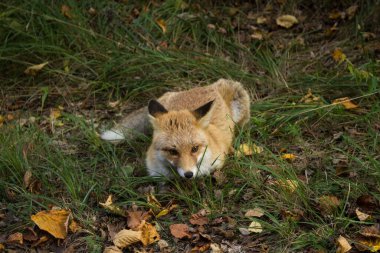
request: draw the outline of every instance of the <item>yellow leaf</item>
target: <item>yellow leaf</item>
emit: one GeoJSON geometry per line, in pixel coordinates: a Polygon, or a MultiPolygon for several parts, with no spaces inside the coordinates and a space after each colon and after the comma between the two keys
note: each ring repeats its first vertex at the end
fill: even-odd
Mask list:
{"type": "Polygon", "coordinates": [[[59,118],[60,116],[61,118],[61,110],[57,108],[53,108],[51,109],[50,110],[50,114],[49,116],[51,120],[54,120],[59,118]]]}
{"type": "Polygon", "coordinates": [[[112,195],[109,195],[105,203],[99,203],[102,207],[106,209],[115,214],[122,216],[127,217],[127,212],[118,206],[114,205],[112,199],[112,195]]]}
{"type": "Polygon", "coordinates": [[[4,120],[5,122],[5,117],[1,115],[0,116],[0,124],[3,124],[4,120]]]}
{"type": "Polygon", "coordinates": [[[283,15],[279,17],[276,20],[277,25],[288,29],[292,27],[293,25],[298,24],[298,21],[296,17],[291,15],[283,15]]]}
{"type": "Polygon", "coordinates": [[[365,239],[359,240],[360,245],[356,245],[356,246],[359,250],[360,251],[368,251],[368,250],[372,252],[378,252],[380,249],[380,239],[378,238],[367,238],[365,239]]]}
{"type": "Polygon", "coordinates": [[[237,156],[240,157],[245,156],[249,156],[253,154],[254,153],[258,154],[262,153],[264,149],[261,147],[254,144],[250,145],[251,144],[241,144],[237,152],[237,156]]]}
{"type": "Polygon", "coordinates": [[[47,62],[46,62],[36,65],[31,66],[27,68],[24,72],[25,74],[29,75],[34,76],[43,68],[49,63],[47,62]]]}
{"type": "Polygon", "coordinates": [[[346,55],[344,54],[340,48],[336,48],[332,54],[333,59],[337,62],[341,62],[340,63],[344,61],[346,59],[346,55]]]}
{"type": "Polygon", "coordinates": [[[347,240],[347,239],[340,235],[338,239],[337,240],[338,247],[336,251],[336,253],[345,253],[349,251],[352,247],[351,246],[347,240]]]}
{"type": "Polygon", "coordinates": [[[252,34],[250,36],[251,38],[256,40],[260,40],[260,41],[264,39],[263,33],[262,32],[258,30],[259,31],[256,31],[252,34]]]}
{"type": "Polygon", "coordinates": [[[264,24],[268,22],[266,21],[268,21],[266,17],[262,16],[258,17],[257,18],[256,23],[259,24],[264,24]]]}
{"type": "Polygon", "coordinates": [[[295,160],[297,156],[293,154],[287,153],[286,153],[282,155],[281,154],[281,158],[285,160],[291,161],[295,160]]]}
{"type": "Polygon", "coordinates": [[[359,208],[356,208],[355,212],[357,216],[360,221],[364,221],[368,219],[368,218],[371,216],[367,214],[360,211],[359,208]]]}
{"type": "Polygon", "coordinates": [[[264,215],[264,210],[260,208],[253,208],[255,209],[251,209],[246,212],[244,216],[247,217],[260,217],[264,215]]]}
{"type": "Polygon", "coordinates": [[[113,241],[116,247],[117,246],[119,248],[124,248],[130,245],[141,241],[142,235],[142,231],[135,231],[131,230],[123,229],[115,235],[113,241]]]}
{"type": "Polygon", "coordinates": [[[255,233],[261,233],[263,231],[262,226],[259,222],[255,221],[252,221],[249,226],[248,229],[248,231],[255,233]]]}
{"type": "Polygon", "coordinates": [[[159,240],[160,240],[160,236],[157,231],[156,229],[152,224],[145,222],[143,226],[141,228],[142,234],[141,239],[140,239],[144,246],[150,245],[151,244],[159,240]]]}
{"type": "Polygon", "coordinates": [[[1,243],[0,244],[0,252],[5,250],[5,246],[1,243]]]}
{"type": "Polygon", "coordinates": [[[105,248],[103,252],[104,253],[122,253],[123,251],[117,247],[115,246],[109,246],[105,248]]]}
{"type": "Polygon", "coordinates": [[[170,212],[169,211],[168,209],[164,209],[160,211],[156,216],[156,218],[158,218],[166,215],[170,212]]]}
{"type": "Polygon", "coordinates": [[[69,228],[72,233],[76,233],[76,232],[81,230],[82,229],[79,225],[75,220],[72,220],[69,226],[69,228]]]}
{"type": "Polygon", "coordinates": [[[289,180],[279,180],[275,183],[284,189],[292,193],[293,192],[298,188],[298,182],[296,180],[292,180],[288,179],[289,180]]]}
{"type": "Polygon", "coordinates": [[[167,28],[165,20],[161,19],[157,19],[156,21],[158,25],[159,25],[162,30],[163,33],[165,34],[167,32],[167,28]]]}
{"type": "Polygon", "coordinates": [[[332,101],[332,104],[341,104],[343,105],[345,109],[349,110],[354,109],[359,107],[359,106],[355,104],[347,97],[342,97],[344,98],[339,98],[332,101]]]}
{"type": "Polygon", "coordinates": [[[36,214],[31,216],[32,221],[41,229],[48,232],[56,238],[63,239],[65,239],[67,235],[68,222],[71,212],[68,210],[61,209],[63,210],[55,210],[43,211],[39,212],[36,214]]]}

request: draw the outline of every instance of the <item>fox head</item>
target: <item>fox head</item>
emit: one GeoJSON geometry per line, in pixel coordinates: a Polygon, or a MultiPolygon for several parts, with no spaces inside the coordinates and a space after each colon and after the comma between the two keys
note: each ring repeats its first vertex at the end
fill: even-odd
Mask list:
{"type": "Polygon", "coordinates": [[[211,151],[207,151],[208,143],[208,137],[205,131],[209,125],[211,116],[210,110],[213,104],[213,100],[193,111],[185,110],[173,111],[169,111],[161,104],[155,100],[150,100],[148,107],[149,115],[154,131],[152,145],[156,153],[157,158],[168,167],[175,169],[181,177],[190,178],[196,177],[199,169],[202,163],[211,151]]]}

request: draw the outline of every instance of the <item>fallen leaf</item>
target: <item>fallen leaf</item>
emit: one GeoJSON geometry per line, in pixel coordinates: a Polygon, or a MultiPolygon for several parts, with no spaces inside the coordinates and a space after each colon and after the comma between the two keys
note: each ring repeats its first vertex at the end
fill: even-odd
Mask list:
{"type": "Polygon", "coordinates": [[[6,241],[8,243],[16,243],[22,245],[23,243],[23,234],[19,232],[16,232],[16,233],[9,235],[6,241]]]}
{"type": "Polygon", "coordinates": [[[355,4],[356,5],[353,5],[346,9],[346,13],[348,17],[349,20],[351,20],[355,15],[357,11],[359,6],[355,4]]]}
{"type": "Polygon", "coordinates": [[[0,116],[0,126],[2,126],[5,120],[5,117],[1,115],[0,116]]]}
{"type": "Polygon", "coordinates": [[[335,20],[340,19],[345,19],[346,15],[346,13],[342,11],[336,10],[334,10],[330,12],[329,15],[329,19],[335,20]]]}
{"type": "Polygon", "coordinates": [[[283,219],[289,219],[287,220],[297,221],[301,220],[301,219],[304,214],[305,213],[301,210],[299,209],[295,209],[291,211],[287,210],[281,210],[281,215],[283,219]]]}
{"type": "Polygon", "coordinates": [[[167,32],[167,28],[165,20],[161,19],[157,19],[156,22],[162,30],[163,33],[165,34],[167,32]]]}
{"type": "Polygon", "coordinates": [[[88,10],[88,13],[93,16],[95,16],[97,13],[96,9],[92,7],[91,6],[88,10]]]}
{"type": "Polygon", "coordinates": [[[366,237],[370,237],[379,238],[380,240],[380,224],[376,224],[368,227],[364,227],[359,233],[364,236],[366,237]]]}
{"type": "Polygon", "coordinates": [[[31,66],[27,68],[24,72],[25,74],[29,75],[34,76],[44,68],[44,66],[45,66],[50,62],[46,62],[36,65],[31,66]]]}
{"type": "Polygon", "coordinates": [[[347,239],[340,235],[338,239],[337,240],[338,247],[336,251],[336,253],[343,253],[347,252],[352,248],[348,241],[347,240],[347,239]]]}
{"type": "Polygon", "coordinates": [[[357,198],[356,202],[359,207],[368,211],[368,210],[372,210],[377,208],[378,206],[377,200],[372,196],[370,195],[363,195],[357,198]]]}
{"type": "Polygon", "coordinates": [[[336,196],[330,195],[326,195],[319,197],[318,200],[319,205],[322,211],[326,213],[331,213],[337,209],[340,205],[340,201],[336,196]]]}
{"type": "Polygon", "coordinates": [[[157,231],[155,227],[152,224],[145,222],[141,228],[142,234],[140,239],[144,246],[150,245],[151,244],[155,242],[160,240],[160,236],[157,231]]]}
{"type": "Polygon", "coordinates": [[[359,106],[355,104],[347,97],[342,97],[344,98],[339,98],[332,101],[332,104],[339,104],[343,105],[345,109],[349,110],[354,109],[359,107],[359,106]]]}
{"type": "Polygon", "coordinates": [[[130,245],[141,241],[142,235],[142,231],[137,231],[124,229],[120,231],[115,235],[113,242],[118,248],[124,248],[130,245]]]}
{"type": "Polygon", "coordinates": [[[250,209],[246,212],[244,216],[247,217],[262,217],[264,214],[264,210],[260,208],[256,207],[258,208],[250,209]]]}
{"type": "Polygon", "coordinates": [[[61,6],[61,13],[66,17],[70,19],[72,19],[71,10],[72,9],[68,6],[64,4],[61,6]]]}
{"type": "Polygon", "coordinates": [[[49,239],[48,237],[44,235],[45,236],[41,236],[38,240],[38,241],[32,244],[32,247],[36,247],[41,244],[49,240],[49,239]]]}
{"type": "Polygon", "coordinates": [[[278,180],[274,183],[279,186],[283,189],[288,191],[292,193],[293,192],[298,188],[298,181],[294,180],[286,179],[288,180],[278,180]]]}
{"type": "Polygon", "coordinates": [[[142,221],[150,218],[150,216],[148,212],[138,211],[127,211],[128,217],[127,225],[129,228],[134,230],[139,227],[142,221]]]}
{"type": "Polygon", "coordinates": [[[112,108],[114,108],[120,104],[120,101],[119,100],[115,101],[111,102],[112,101],[108,102],[108,106],[112,108]]]}
{"type": "Polygon", "coordinates": [[[62,209],[60,210],[55,210],[43,211],[39,212],[36,214],[31,216],[32,221],[42,230],[46,231],[52,235],[56,238],[63,239],[65,239],[67,235],[68,223],[69,218],[71,213],[69,210],[62,209]]]}
{"type": "Polygon", "coordinates": [[[345,59],[346,61],[346,55],[342,52],[341,48],[335,48],[332,54],[332,56],[335,61],[340,63],[344,61],[345,59]]]}
{"type": "Polygon", "coordinates": [[[276,20],[277,25],[288,29],[292,27],[293,25],[298,24],[298,21],[296,17],[291,15],[283,15],[279,17],[276,20]]]}
{"type": "Polygon", "coordinates": [[[262,153],[264,149],[262,147],[258,146],[255,144],[241,144],[237,152],[237,156],[240,157],[245,156],[249,156],[255,153],[258,154],[262,153]]]}
{"type": "Polygon", "coordinates": [[[356,208],[355,212],[357,216],[360,221],[364,221],[371,217],[371,216],[365,213],[360,211],[359,208],[356,208]]]}
{"type": "Polygon", "coordinates": [[[206,224],[208,224],[209,220],[207,216],[206,218],[207,213],[205,209],[203,209],[198,212],[199,213],[193,214],[192,214],[190,219],[189,220],[190,223],[194,225],[197,225],[202,226],[206,224]]]}
{"type": "Polygon", "coordinates": [[[5,246],[1,243],[0,244],[0,252],[5,250],[5,246]]]}
{"type": "Polygon", "coordinates": [[[154,214],[158,214],[162,209],[162,206],[155,196],[154,197],[153,193],[149,193],[148,195],[147,193],[147,202],[150,206],[151,207],[154,214]]]}
{"type": "Polygon", "coordinates": [[[171,225],[170,226],[170,231],[172,235],[176,238],[181,239],[187,237],[187,238],[191,238],[191,234],[189,232],[189,227],[185,224],[173,224],[171,225]]]}
{"type": "Polygon", "coordinates": [[[30,186],[32,177],[32,172],[29,168],[25,173],[23,179],[25,189],[26,188],[28,188],[30,186]]]}
{"type": "Polygon", "coordinates": [[[212,243],[204,243],[206,244],[198,245],[194,247],[190,250],[190,253],[193,253],[204,252],[210,249],[210,244],[212,243]]]}
{"type": "Polygon", "coordinates": [[[360,251],[364,251],[377,252],[380,250],[380,239],[376,238],[365,238],[365,239],[358,240],[360,244],[355,244],[356,248],[360,251]]]}
{"type": "Polygon", "coordinates": [[[281,158],[285,160],[292,161],[296,159],[297,157],[296,155],[288,153],[284,153],[286,154],[282,154],[281,157],[281,158]]]}
{"type": "Polygon", "coordinates": [[[69,226],[69,228],[72,233],[76,233],[76,232],[81,230],[82,229],[79,225],[75,220],[72,220],[69,226]]]}
{"type": "Polygon", "coordinates": [[[176,204],[169,204],[169,205],[158,213],[155,217],[158,218],[164,216],[168,214],[174,209],[178,207],[178,205],[176,204]]]}
{"type": "Polygon", "coordinates": [[[109,195],[105,203],[99,203],[101,206],[107,210],[108,210],[113,213],[124,217],[127,217],[127,211],[123,209],[118,206],[115,205],[112,200],[112,195],[109,195]]]}
{"type": "Polygon", "coordinates": [[[164,252],[165,249],[169,247],[169,245],[167,241],[162,239],[160,239],[157,243],[158,247],[159,245],[160,252],[164,252]]]}
{"type": "Polygon", "coordinates": [[[258,18],[257,16],[256,23],[259,24],[266,24],[268,22],[267,18],[263,16],[259,16],[258,18]]]}
{"type": "Polygon", "coordinates": [[[306,103],[320,102],[321,100],[321,98],[317,96],[316,96],[313,94],[311,89],[309,87],[307,94],[301,98],[300,103],[304,103],[308,104],[306,103]]]}
{"type": "Polygon", "coordinates": [[[248,231],[255,233],[261,233],[263,231],[262,226],[259,222],[255,221],[252,221],[249,226],[248,229],[248,231]]]}
{"type": "Polygon", "coordinates": [[[239,232],[243,235],[249,235],[251,232],[246,228],[241,227],[237,229],[239,230],[239,232]]]}
{"type": "Polygon", "coordinates": [[[219,245],[215,243],[211,243],[210,246],[211,252],[209,253],[223,253],[223,251],[219,245]]]}
{"type": "Polygon", "coordinates": [[[254,33],[250,35],[251,38],[255,40],[260,40],[260,41],[264,39],[263,33],[260,31],[255,31],[254,33]]]}
{"type": "Polygon", "coordinates": [[[104,253],[122,253],[123,251],[116,246],[109,246],[105,248],[103,252],[104,253]]]}

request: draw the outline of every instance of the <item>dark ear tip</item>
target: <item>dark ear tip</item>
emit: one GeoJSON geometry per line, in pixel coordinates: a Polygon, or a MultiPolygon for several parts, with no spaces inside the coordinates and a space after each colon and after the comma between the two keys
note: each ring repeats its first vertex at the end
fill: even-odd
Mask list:
{"type": "Polygon", "coordinates": [[[148,110],[149,114],[150,114],[154,117],[160,114],[166,113],[167,111],[164,106],[157,101],[158,100],[153,99],[149,101],[148,106],[148,110]]]}

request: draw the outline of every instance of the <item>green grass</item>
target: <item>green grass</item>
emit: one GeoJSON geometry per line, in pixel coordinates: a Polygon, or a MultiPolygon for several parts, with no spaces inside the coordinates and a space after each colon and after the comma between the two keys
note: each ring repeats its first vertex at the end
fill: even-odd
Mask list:
{"type": "MultiPolygon", "coordinates": [[[[245,211],[259,206],[266,214],[258,219],[264,227],[264,233],[250,235],[250,240],[259,240],[259,247],[268,245],[271,252],[297,252],[311,250],[335,251],[335,239],[341,234],[354,241],[360,228],[367,223],[358,221],[353,211],[358,197],[368,193],[380,201],[379,129],[380,125],[379,77],[380,65],[376,51],[369,46],[375,42],[365,40],[363,33],[374,31],[373,19],[379,7],[378,1],[360,1],[357,15],[351,20],[341,21],[337,35],[327,39],[322,30],[334,24],[326,16],[334,7],[343,10],[350,6],[349,2],[332,6],[326,1],[318,8],[303,1],[290,1],[283,6],[272,2],[274,10],[268,15],[273,18],[280,14],[293,13],[298,9],[317,18],[308,18],[295,28],[287,30],[276,27],[259,27],[273,32],[265,41],[242,41],[238,34],[251,32],[243,26],[256,22],[247,19],[248,10],[262,12],[265,4],[260,2],[250,7],[241,7],[235,17],[228,14],[232,5],[227,2],[223,4],[190,2],[171,0],[158,3],[146,2],[136,3],[117,1],[7,1],[0,3],[0,78],[1,85],[0,116],[14,115],[15,119],[5,121],[0,128],[0,202],[10,220],[4,228],[4,234],[25,231],[32,223],[30,215],[53,206],[69,208],[86,232],[67,239],[68,245],[75,243],[79,252],[100,252],[109,242],[101,235],[107,223],[121,221],[98,206],[111,194],[116,196],[118,204],[129,209],[134,203],[145,209],[150,208],[142,189],[148,185],[156,186],[156,197],[164,204],[174,201],[180,205],[171,214],[155,221],[163,228],[160,235],[174,245],[168,227],[172,223],[188,223],[188,216],[204,208],[210,210],[210,218],[229,216],[238,222],[234,228],[236,242],[246,248],[247,240],[239,234],[238,227],[247,227],[252,219],[243,216],[245,211]],[[114,146],[99,140],[97,133],[126,113],[168,90],[178,90],[211,83],[220,78],[230,78],[242,82],[252,95],[251,118],[248,126],[240,131],[235,142],[235,149],[242,143],[252,143],[264,147],[264,152],[248,157],[230,156],[222,172],[228,180],[220,184],[210,177],[185,182],[178,178],[170,180],[148,178],[145,173],[144,155],[151,137],[143,137],[130,143],[114,146]],[[340,201],[340,206],[327,215],[319,206],[319,197],[334,194],[340,201]],[[354,99],[361,109],[352,111],[331,104],[334,99],[347,96],[354,99]],[[50,109],[63,105],[62,126],[51,127],[49,119],[50,109]],[[334,161],[340,154],[347,158],[347,172],[353,173],[353,177],[337,175],[334,161]],[[349,60],[338,65],[330,55],[336,47],[341,47],[349,60]],[[49,62],[35,77],[23,73],[28,66],[49,62]],[[293,180],[298,186],[292,193],[272,181],[293,180]],[[321,99],[316,103],[299,102],[309,89],[321,99]],[[33,189],[25,187],[24,176],[27,171],[32,171],[33,189]],[[289,163],[280,158],[283,152],[297,154],[297,160],[289,163]],[[285,217],[284,212],[302,212],[302,218],[294,220],[285,217]],[[61,13],[62,3],[70,6],[71,19],[61,13]],[[158,18],[165,20],[167,32],[163,32],[157,22],[158,18]],[[30,115],[36,119],[19,127],[19,120],[29,119],[30,115]],[[122,106],[113,108],[107,103],[120,100],[122,106]],[[322,25],[323,29],[310,29],[304,24],[322,25]],[[166,181],[169,190],[160,190],[162,180],[166,181]],[[297,35],[305,39],[305,45],[297,44],[297,35]],[[90,7],[96,9],[96,14],[88,13],[90,7]],[[208,24],[215,24],[215,29],[207,28],[208,24]],[[218,32],[223,27],[227,33],[218,32]],[[341,137],[333,139],[341,131],[341,137]],[[368,49],[361,53],[360,47],[368,49]]],[[[370,210],[374,218],[370,223],[378,222],[379,210],[370,210]]]]}

